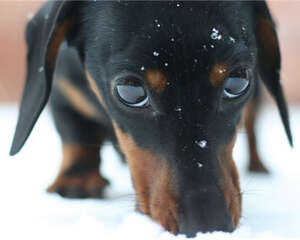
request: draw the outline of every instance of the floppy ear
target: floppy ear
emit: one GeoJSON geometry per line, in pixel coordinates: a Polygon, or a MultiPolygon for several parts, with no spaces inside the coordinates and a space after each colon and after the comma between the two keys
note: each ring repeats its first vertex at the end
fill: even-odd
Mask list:
{"type": "Polygon", "coordinates": [[[258,50],[258,63],[259,73],[261,78],[274,99],[275,99],[290,145],[293,146],[292,134],[291,133],[287,105],[284,96],[280,81],[280,75],[281,59],[278,38],[276,32],[275,25],[272,19],[271,15],[265,2],[255,2],[255,15],[256,31],[256,35],[258,50]]]}
{"type": "Polygon", "coordinates": [[[51,88],[53,75],[57,56],[59,48],[64,39],[74,31],[76,24],[75,18],[79,3],[75,1],[50,1],[44,5],[34,17],[27,25],[26,33],[27,49],[27,73],[25,86],[15,133],[10,153],[10,155],[16,154],[24,144],[30,133],[40,114],[47,102],[49,97],[51,88]]]}

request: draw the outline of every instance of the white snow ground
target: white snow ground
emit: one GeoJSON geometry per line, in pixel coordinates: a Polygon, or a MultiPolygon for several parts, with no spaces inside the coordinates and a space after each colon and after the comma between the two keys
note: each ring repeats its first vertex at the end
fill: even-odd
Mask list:
{"type": "MultiPolygon", "coordinates": [[[[13,106],[0,106],[0,239],[6,240],[15,239],[73,239],[96,239],[113,240],[117,239],[146,240],[162,239],[171,240],[186,239],[182,235],[176,237],[162,230],[160,226],[154,223],[147,218],[134,212],[134,193],[131,187],[127,167],[119,161],[111,146],[107,146],[102,152],[104,160],[103,168],[105,175],[109,177],[112,184],[108,191],[109,198],[105,200],[68,200],[46,193],[45,189],[55,177],[60,163],[60,142],[46,111],[42,116],[21,153],[12,158],[8,154],[17,116],[17,108],[13,106]]],[[[259,120],[259,141],[261,146],[260,151],[264,161],[272,172],[270,176],[248,174],[245,169],[247,156],[244,131],[240,130],[239,140],[234,153],[240,171],[243,194],[243,216],[239,228],[232,234],[219,233],[205,234],[198,234],[195,239],[224,239],[228,240],[243,239],[300,239],[300,112],[300,108],[293,108],[291,112],[291,120],[295,143],[295,147],[291,151],[285,136],[276,110],[272,107],[264,111],[259,120]]]]}

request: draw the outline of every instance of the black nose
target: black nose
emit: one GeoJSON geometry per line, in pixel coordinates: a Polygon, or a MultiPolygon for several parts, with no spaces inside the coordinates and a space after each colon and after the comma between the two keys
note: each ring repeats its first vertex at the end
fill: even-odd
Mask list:
{"type": "Polygon", "coordinates": [[[179,226],[179,233],[185,234],[189,237],[194,237],[197,232],[209,232],[218,231],[231,232],[235,229],[227,207],[222,194],[220,190],[216,187],[205,187],[200,190],[184,193],[181,199],[180,219],[179,226]]]}

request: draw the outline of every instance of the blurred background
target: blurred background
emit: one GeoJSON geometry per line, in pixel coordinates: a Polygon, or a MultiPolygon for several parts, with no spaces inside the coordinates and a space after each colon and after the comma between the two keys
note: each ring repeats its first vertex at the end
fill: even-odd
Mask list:
{"type": "MultiPolygon", "coordinates": [[[[25,76],[25,59],[26,51],[24,37],[25,26],[28,20],[35,12],[44,1],[40,0],[33,1],[25,0],[20,1],[8,0],[0,0],[0,77],[0,103],[9,103],[19,101],[21,97],[23,83],[25,76]]],[[[278,25],[278,31],[281,45],[282,57],[282,81],[288,101],[292,104],[300,104],[300,84],[296,81],[300,81],[300,45],[299,47],[300,39],[300,1],[296,0],[283,0],[279,1],[269,0],[269,6],[278,25]]]]}

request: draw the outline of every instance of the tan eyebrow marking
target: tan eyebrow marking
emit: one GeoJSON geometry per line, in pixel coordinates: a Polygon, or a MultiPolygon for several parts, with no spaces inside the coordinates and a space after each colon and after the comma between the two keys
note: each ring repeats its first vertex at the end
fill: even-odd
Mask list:
{"type": "Polygon", "coordinates": [[[146,79],[150,86],[154,91],[158,93],[162,93],[164,91],[167,84],[167,79],[166,77],[161,71],[157,70],[148,70],[146,73],[146,79]]]}
{"type": "Polygon", "coordinates": [[[228,71],[228,65],[225,63],[218,63],[214,65],[213,64],[212,71],[211,69],[209,80],[213,87],[214,86],[220,86],[225,79],[227,75],[228,71]]]}

